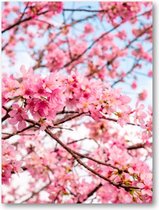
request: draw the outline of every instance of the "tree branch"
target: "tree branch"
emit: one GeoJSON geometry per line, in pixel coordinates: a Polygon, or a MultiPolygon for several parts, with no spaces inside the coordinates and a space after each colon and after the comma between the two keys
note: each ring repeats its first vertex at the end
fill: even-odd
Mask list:
{"type": "Polygon", "coordinates": [[[10,118],[9,112],[13,109],[9,108],[7,108],[4,106],[1,107],[6,111],[6,114],[3,116],[1,121],[4,122],[6,119],[10,118]]]}
{"type": "Polygon", "coordinates": [[[127,150],[133,150],[143,148],[145,147],[145,143],[140,143],[127,147],[127,150]]]}
{"type": "Polygon", "coordinates": [[[95,193],[103,186],[101,183],[99,184],[94,188],[93,187],[92,191],[89,192],[87,196],[82,202],[80,201],[76,202],[79,203],[83,203],[84,202],[95,193]]]}
{"type": "MultiPolygon", "coordinates": [[[[4,29],[3,31],[2,29],[2,34],[11,29],[21,24],[22,23],[23,23],[32,19],[34,18],[31,16],[28,17],[24,19],[21,19],[21,16],[20,19],[18,21],[4,29]]],[[[47,13],[48,11],[49,13],[49,10],[45,10],[47,11],[44,11],[40,13],[37,14],[37,16],[39,16],[47,13]]]]}
{"type": "Polygon", "coordinates": [[[51,184],[51,179],[49,179],[49,182],[38,190],[39,191],[32,192],[32,194],[27,198],[21,201],[15,201],[15,203],[24,203],[28,201],[32,198],[37,195],[51,184]]]}
{"type": "Polygon", "coordinates": [[[135,186],[131,186],[119,183],[114,182],[109,179],[106,177],[100,174],[99,174],[93,169],[88,166],[83,162],[80,159],[77,154],[75,154],[73,150],[68,147],[58,138],[47,128],[46,127],[45,131],[48,135],[58,142],[66,151],[72,155],[78,163],[92,173],[100,178],[101,178],[106,181],[110,183],[112,185],[118,188],[122,188],[126,190],[127,191],[129,191],[131,189],[142,189],[135,186]]]}
{"type": "Polygon", "coordinates": [[[67,116],[62,119],[63,120],[59,120],[53,124],[56,125],[54,126],[65,123],[66,122],[76,118],[84,114],[88,114],[83,112],[82,113],[78,113],[78,114],[72,116],[72,115],[69,117],[67,116]]]}
{"type": "Polygon", "coordinates": [[[11,137],[19,134],[25,131],[34,127],[36,127],[34,125],[30,125],[25,128],[21,130],[11,134],[8,134],[6,137],[2,137],[3,141],[4,140],[11,138],[11,137]]]}

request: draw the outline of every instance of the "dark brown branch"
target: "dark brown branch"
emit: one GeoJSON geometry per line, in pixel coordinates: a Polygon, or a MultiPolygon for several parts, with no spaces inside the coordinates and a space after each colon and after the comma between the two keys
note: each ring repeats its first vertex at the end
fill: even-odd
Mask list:
{"type": "Polygon", "coordinates": [[[80,12],[86,12],[99,13],[105,13],[109,10],[99,10],[85,9],[71,9],[67,8],[69,9],[65,8],[67,9],[63,9],[63,11],[67,11],[80,12]]]}
{"type": "Polygon", "coordinates": [[[128,171],[126,170],[119,169],[119,168],[108,163],[100,161],[101,160],[97,160],[93,158],[83,154],[77,153],[79,152],[74,151],[74,153],[78,155],[79,157],[91,160],[94,162],[98,163],[98,164],[113,168],[114,169],[115,169],[120,173],[124,172],[128,173],[128,171]]]}
{"type": "Polygon", "coordinates": [[[87,138],[77,139],[79,140],[74,140],[66,144],[69,144],[67,145],[73,144],[78,142],[83,141],[87,139],[91,139],[89,138],[85,137],[87,138]]]}
{"type": "MultiPolygon", "coordinates": [[[[116,119],[106,117],[102,119],[104,119],[110,121],[116,122],[117,124],[118,120],[116,119]]],[[[139,126],[141,125],[138,124],[127,122],[126,125],[139,126]]]]}
{"type": "Polygon", "coordinates": [[[93,190],[89,192],[87,196],[82,202],[80,201],[76,202],[79,203],[83,203],[84,202],[95,193],[102,187],[102,184],[101,183],[97,185],[93,190]]]}
{"type": "Polygon", "coordinates": [[[15,203],[24,203],[28,201],[32,198],[37,195],[42,191],[48,187],[51,183],[51,181],[49,178],[49,182],[38,190],[39,191],[32,192],[32,194],[27,198],[19,202],[18,201],[16,202],[15,200],[15,203]]]}
{"type": "Polygon", "coordinates": [[[139,61],[138,59],[133,65],[130,70],[126,72],[126,75],[115,81],[111,86],[112,87],[113,87],[120,82],[122,82],[124,78],[128,76],[128,75],[132,73],[132,71],[136,68],[139,61]]]}
{"type": "Polygon", "coordinates": [[[36,127],[34,125],[30,125],[25,128],[21,130],[11,134],[9,134],[5,137],[2,137],[3,141],[4,140],[11,138],[11,137],[19,134],[34,127],[36,127]]]}
{"type": "Polygon", "coordinates": [[[76,111],[67,111],[63,110],[63,111],[57,113],[57,115],[64,114],[76,114],[80,112],[76,111]]]}
{"type": "Polygon", "coordinates": [[[81,160],[78,156],[78,155],[74,153],[74,151],[67,146],[58,138],[47,128],[46,127],[45,131],[48,135],[61,145],[66,151],[72,155],[78,163],[92,173],[100,178],[101,178],[106,181],[118,188],[123,188],[127,191],[129,191],[131,189],[141,189],[135,186],[131,186],[119,183],[116,183],[112,181],[106,177],[100,174],[99,174],[93,169],[88,166],[82,161],[81,160]]]}
{"type": "Polygon", "coordinates": [[[84,114],[88,114],[83,112],[82,113],[78,113],[78,114],[72,116],[72,115],[69,117],[67,116],[62,119],[63,120],[59,120],[53,124],[56,125],[54,126],[65,123],[66,122],[76,118],[84,114]]]}
{"type": "Polygon", "coordinates": [[[11,108],[8,108],[8,109],[4,106],[1,107],[6,111],[6,114],[2,117],[2,121],[3,123],[6,119],[10,118],[9,112],[11,111],[11,108]]]}
{"type": "Polygon", "coordinates": [[[6,119],[10,118],[10,116],[7,112],[6,115],[2,117],[2,121],[3,123],[6,119]]]}
{"type": "Polygon", "coordinates": [[[145,143],[140,143],[127,147],[127,150],[133,150],[143,148],[145,147],[145,143]]]}
{"type": "MultiPolygon", "coordinates": [[[[2,33],[4,33],[9,30],[21,24],[22,23],[26,22],[34,18],[31,16],[28,17],[24,19],[21,19],[21,16],[20,19],[18,21],[4,29],[3,31],[2,29],[2,33]]],[[[48,11],[49,13],[49,10],[45,10],[47,11],[44,11],[40,13],[37,14],[37,16],[39,16],[47,13],[48,11]]]]}

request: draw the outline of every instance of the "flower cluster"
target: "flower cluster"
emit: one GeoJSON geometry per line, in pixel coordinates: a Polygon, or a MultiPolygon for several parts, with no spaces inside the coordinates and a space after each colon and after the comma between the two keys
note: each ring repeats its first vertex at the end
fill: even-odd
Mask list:
{"type": "MultiPolygon", "coordinates": [[[[135,15],[142,11],[142,7],[143,5],[146,6],[148,7],[149,6],[148,3],[145,2],[142,6],[142,4],[139,3],[141,2],[109,2],[109,4],[105,4],[105,2],[100,2],[100,6],[102,10],[105,10],[106,17],[109,21],[113,23],[117,23],[121,20],[122,21],[124,21],[131,18],[137,16],[135,15]]],[[[99,14],[100,18],[102,18],[102,16],[103,15],[99,14]]]]}
{"type": "MultiPolygon", "coordinates": [[[[62,12],[63,7],[63,3],[61,2],[25,2],[25,4],[28,8],[27,12],[29,15],[30,16],[34,16],[32,17],[36,16],[35,17],[41,13],[45,13],[44,14],[49,12],[49,13],[53,14],[57,14],[62,12]]],[[[50,17],[50,14],[49,15],[50,17]]]]}
{"type": "Polygon", "coordinates": [[[15,147],[10,144],[6,142],[5,141],[2,145],[2,183],[5,184],[9,184],[10,179],[12,174],[17,173],[22,171],[21,167],[22,165],[22,161],[18,160],[17,153],[15,149],[15,147]]]}
{"type": "Polygon", "coordinates": [[[86,112],[90,113],[93,118],[97,120],[103,117],[114,115],[114,116],[118,117],[119,123],[123,124],[129,121],[129,114],[131,113],[131,109],[128,103],[130,102],[130,98],[121,94],[119,90],[115,90],[111,89],[108,85],[102,86],[102,82],[91,79],[88,84],[88,79],[81,76],[77,74],[73,74],[69,76],[64,76],[57,73],[51,73],[49,76],[43,77],[39,74],[35,74],[31,68],[28,72],[23,65],[21,68],[22,75],[22,79],[17,79],[12,76],[5,77],[3,84],[3,96],[4,106],[5,106],[12,101],[10,116],[10,124],[18,124],[18,129],[22,130],[26,125],[26,121],[29,117],[29,113],[35,121],[46,120],[53,122],[58,112],[62,111],[65,106],[65,109],[70,110],[77,112],[86,112]]]}

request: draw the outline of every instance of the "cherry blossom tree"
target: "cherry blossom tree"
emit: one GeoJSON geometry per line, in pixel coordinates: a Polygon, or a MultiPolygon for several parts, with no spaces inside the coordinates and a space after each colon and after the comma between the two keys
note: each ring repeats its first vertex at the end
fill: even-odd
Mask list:
{"type": "Polygon", "coordinates": [[[152,67],[152,3],[146,2],[64,2],[24,2],[3,2],[2,7],[2,102],[2,197],[3,203],[83,203],[152,203],[152,104],[151,93],[152,67]]]}

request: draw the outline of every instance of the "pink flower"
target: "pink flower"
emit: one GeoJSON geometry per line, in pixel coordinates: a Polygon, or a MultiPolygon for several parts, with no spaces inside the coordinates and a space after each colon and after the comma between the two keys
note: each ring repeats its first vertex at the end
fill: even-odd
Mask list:
{"type": "Polygon", "coordinates": [[[144,182],[144,188],[143,186],[144,190],[143,188],[142,193],[144,195],[152,196],[152,173],[142,173],[141,176],[141,178],[144,182]]]}
{"type": "Polygon", "coordinates": [[[15,79],[13,75],[9,76],[6,74],[4,74],[3,77],[3,88],[2,86],[3,92],[3,97],[7,100],[14,97],[19,95],[18,93],[20,85],[20,83],[15,79]]]}
{"type": "Polygon", "coordinates": [[[137,84],[136,81],[132,81],[134,82],[131,84],[132,89],[136,89],[137,88],[137,84]]]}
{"type": "Polygon", "coordinates": [[[21,170],[21,166],[22,162],[17,160],[16,156],[17,152],[14,146],[13,146],[6,142],[3,142],[2,147],[2,183],[5,184],[9,184],[10,180],[11,177],[13,172],[16,173],[20,172],[21,170]]]}
{"type": "Polygon", "coordinates": [[[39,13],[47,11],[45,15],[45,16],[50,17],[51,14],[51,17],[54,13],[54,15],[62,12],[63,6],[63,2],[29,2],[29,7],[27,11],[28,15],[34,17],[36,17],[39,13]]]}
{"type": "Polygon", "coordinates": [[[91,24],[86,24],[84,28],[84,33],[89,34],[87,33],[92,33],[94,30],[91,24]]]}
{"type": "Polygon", "coordinates": [[[56,88],[52,90],[51,95],[50,93],[49,101],[52,107],[58,111],[60,111],[64,106],[64,101],[63,90],[60,88],[56,88]]]}
{"type": "Polygon", "coordinates": [[[14,125],[18,124],[16,125],[18,125],[18,130],[23,130],[26,126],[26,121],[24,121],[28,118],[27,115],[26,111],[21,107],[17,104],[13,104],[12,107],[12,111],[9,112],[9,114],[11,117],[9,120],[10,123],[14,125]]]}
{"type": "Polygon", "coordinates": [[[139,92],[138,98],[139,96],[139,100],[143,101],[144,100],[147,98],[148,94],[146,90],[143,90],[140,94],[139,92]]]}
{"type": "Polygon", "coordinates": [[[125,31],[123,30],[118,32],[117,37],[118,37],[123,40],[124,39],[126,39],[127,35],[125,31]]]}
{"type": "Polygon", "coordinates": [[[27,101],[27,106],[26,108],[30,111],[32,115],[36,120],[40,120],[40,118],[46,118],[49,120],[53,120],[55,117],[57,112],[62,110],[64,106],[64,99],[63,94],[60,88],[56,88],[51,91],[51,93],[48,93],[44,91],[46,90],[42,88],[38,88],[38,93],[35,93],[35,97],[37,97],[39,98],[29,98],[27,101]],[[40,96],[40,99],[39,97],[37,96],[40,96]]]}
{"type": "Polygon", "coordinates": [[[130,97],[125,95],[121,95],[120,98],[121,103],[125,105],[125,104],[130,103],[131,99],[130,97]]]}
{"type": "Polygon", "coordinates": [[[56,13],[61,13],[63,9],[63,2],[48,2],[48,6],[52,13],[53,11],[56,15],[56,13]]]}
{"type": "Polygon", "coordinates": [[[9,164],[3,165],[2,163],[2,184],[9,184],[9,179],[10,181],[12,170],[12,166],[9,164]]]}
{"type": "Polygon", "coordinates": [[[148,76],[151,77],[153,76],[153,71],[151,69],[148,73],[148,76]]]}
{"type": "Polygon", "coordinates": [[[35,119],[36,120],[38,120],[43,117],[44,118],[48,116],[49,112],[49,103],[45,100],[43,100],[35,98],[36,99],[28,99],[27,102],[27,109],[30,110],[30,111],[32,115],[35,119]]]}

